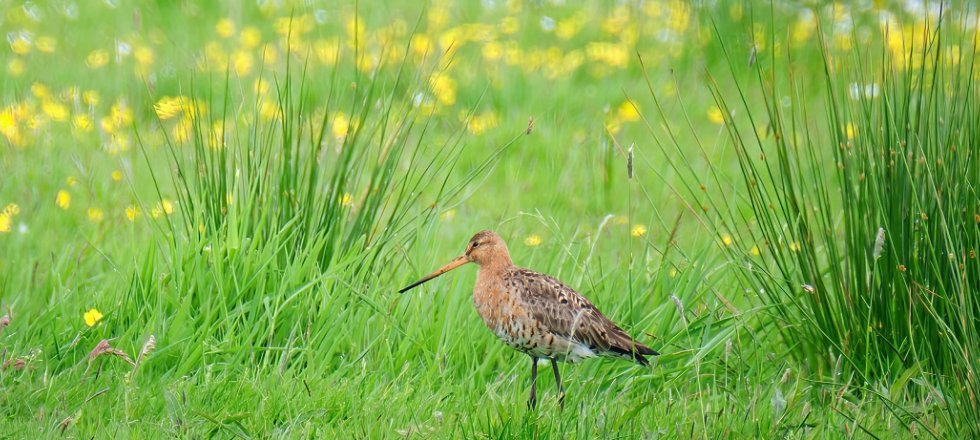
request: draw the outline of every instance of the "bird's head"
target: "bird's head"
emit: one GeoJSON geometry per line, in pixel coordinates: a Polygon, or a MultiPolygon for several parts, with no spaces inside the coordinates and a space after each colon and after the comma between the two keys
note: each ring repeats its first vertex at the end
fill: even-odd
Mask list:
{"type": "Polygon", "coordinates": [[[477,232],[469,241],[464,255],[468,260],[481,266],[506,263],[504,264],[510,264],[511,262],[508,249],[502,238],[494,232],[489,230],[477,232]]]}
{"type": "Polygon", "coordinates": [[[489,230],[483,230],[474,235],[468,242],[465,252],[461,255],[444,266],[416,282],[400,290],[400,294],[467,263],[473,262],[481,266],[508,266],[512,264],[507,246],[499,235],[489,230]]]}

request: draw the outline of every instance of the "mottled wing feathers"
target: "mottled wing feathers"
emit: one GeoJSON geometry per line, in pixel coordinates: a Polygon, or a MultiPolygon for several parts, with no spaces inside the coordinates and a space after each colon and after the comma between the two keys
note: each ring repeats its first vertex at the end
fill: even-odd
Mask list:
{"type": "Polygon", "coordinates": [[[630,358],[643,365],[649,365],[644,355],[658,355],[655,351],[636,341],[602,314],[587,298],[552,277],[526,269],[516,268],[505,276],[506,288],[512,292],[520,292],[521,300],[527,312],[550,332],[583,343],[598,354],[630,358]]]}

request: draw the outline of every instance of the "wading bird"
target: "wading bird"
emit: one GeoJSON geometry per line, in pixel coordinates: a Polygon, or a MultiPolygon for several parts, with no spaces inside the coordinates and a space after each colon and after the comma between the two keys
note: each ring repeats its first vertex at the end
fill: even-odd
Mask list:
{"type": "Polygon", "coordinates": [[[565,394],[561,382],[557,361],[573,363],[588,358],[599,356],[628,359],[645,366],[650,364],[644,355],[659,355],[656,351],[636,341],[606,317],[585,297],[552,277],[513,265],[506,244],[496,233],[486,230],[478,233],[469,240],[465,253],[439,269],[399,291],[404,292],[467,263],[474,262],[480,266],[474,290],[474,302],[480,316],[497,337],[510,347],[527,354],[532,358],[530,398],[528,404],[533,410],[537,403],[536,388],[537,366],[540,359],[550,359],[559,392],[558,396],[559,404],[563,407],[565,394]]]}

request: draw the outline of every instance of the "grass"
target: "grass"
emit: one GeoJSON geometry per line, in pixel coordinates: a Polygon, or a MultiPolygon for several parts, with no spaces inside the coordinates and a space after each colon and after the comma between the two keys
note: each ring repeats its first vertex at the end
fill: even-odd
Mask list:
{"type": "Polygon", "coordinates": [[[368,4],[86,4],[73,8],[21,5],[0,21],[11,47],[0,55],[10,79],[0,86],[0,208],[0,302],[9,324],[0,328],[0,429],[8,436],[488,438],[781,437],[950,437],[976,435],[976,259],[976,191],[974,58],[976,29],[969,5],[947,4],[939,16],[928,7],[858,8],[742,3],[697,8],[678,2],[637,5],[441,4],[421,8],[368,4]],[[474,273],[465,269],[401,296],[394,290],[459,253],[466,238],[485,227],[502,233],[518,263],[556,276],[590,297],[603,312],[662,354],[648,370],[612,360],[561,366],[567,407],[559,412],[550,375],[539,380],[539,410],[527,411],[527,358],[499,344],[476,317],[469,297],[474,273]]]}

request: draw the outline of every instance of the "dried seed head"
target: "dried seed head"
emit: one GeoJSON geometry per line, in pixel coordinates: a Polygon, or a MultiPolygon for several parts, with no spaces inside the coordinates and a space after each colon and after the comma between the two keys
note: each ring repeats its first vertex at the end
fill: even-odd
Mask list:
{"type": "Polygon", "coordinates": [[[112,348],[108,350],[107,349],[106,353],[121,359],[125,361],[131,365],[135,365],[132,359],[124,352],[116,348],[112,348]]]}
{"type": "Polygon", "coordinates": [[[628,178],[632,180],[633,174],[633,165],[634,155],[633,151],[634,145],[631,145],[628,150],[627,159],[627,164],[628,178]]]}
{"type": "Polygon", "coordinates": [[[89,358],[91,360],[93,360],[112,349],[107,339],[102,339],[97,345],[90,353],[89,358]]]}
{"type": "Polygon", "coordinates": [[[773,409],[774,415],[778,418],[784,412],[786,408],[787,402],[780,388],[776,386],[774,394],[771,399],[771,404],[773,409]]]}
{"type": "Polygon", "coordinates": [[[99,343],[92,351],[89,356],[89,360],[90,362],[102,355],[109,355],[117,357],[125,361],[130,364],[133,364],[132,359],[124,352],[116,348],[111,347],[107,339],[102,339],[99,343]]]}
{"type": "Polygon", "coordinates": [[[879,227],[874,244],[873,251],[873,257],[876,261],[881,255],[885,241],[885,231],[883,227],[879,227]]]}
{"type": "Polygon", "coordinates": [[[62,434],[63,433],[64,433],[66,429],[70,426],[73,420],[72,416],[68,416],[58,424],[62,434]]]}
{"type": "Polygon", "coordinates": [[[148,356],[154,350],[156,343],[156,339],[154,335],[150,335],[146,342],[144,344],[134,364],[133,365],[133,369],[130,376],[134,375],[136,372],[143,359],[148,356]]]}
{"type": "Polygon", "coordinates": [[[139,355],[139,359],[147,356],[154,350],[156,343],[156,339],[154,335],[150,335],[143,347],[139,355]]]}
{"type": "Polygon", "coordinates": [[[6,371],[11,368],[16,371],[22,370],[27,366],[27,361],[23,358],[18,358],[14,359],[10,359],[6,361],[2,365],[2,370],[6,371]]]}
{"type": "Polygon", "coordinates": [[[687,326],[687,322],[684,310],[684,307],[680,299],[675,295],[671,295],[671,299],[674,303],[682,322],[687,326]]]}

